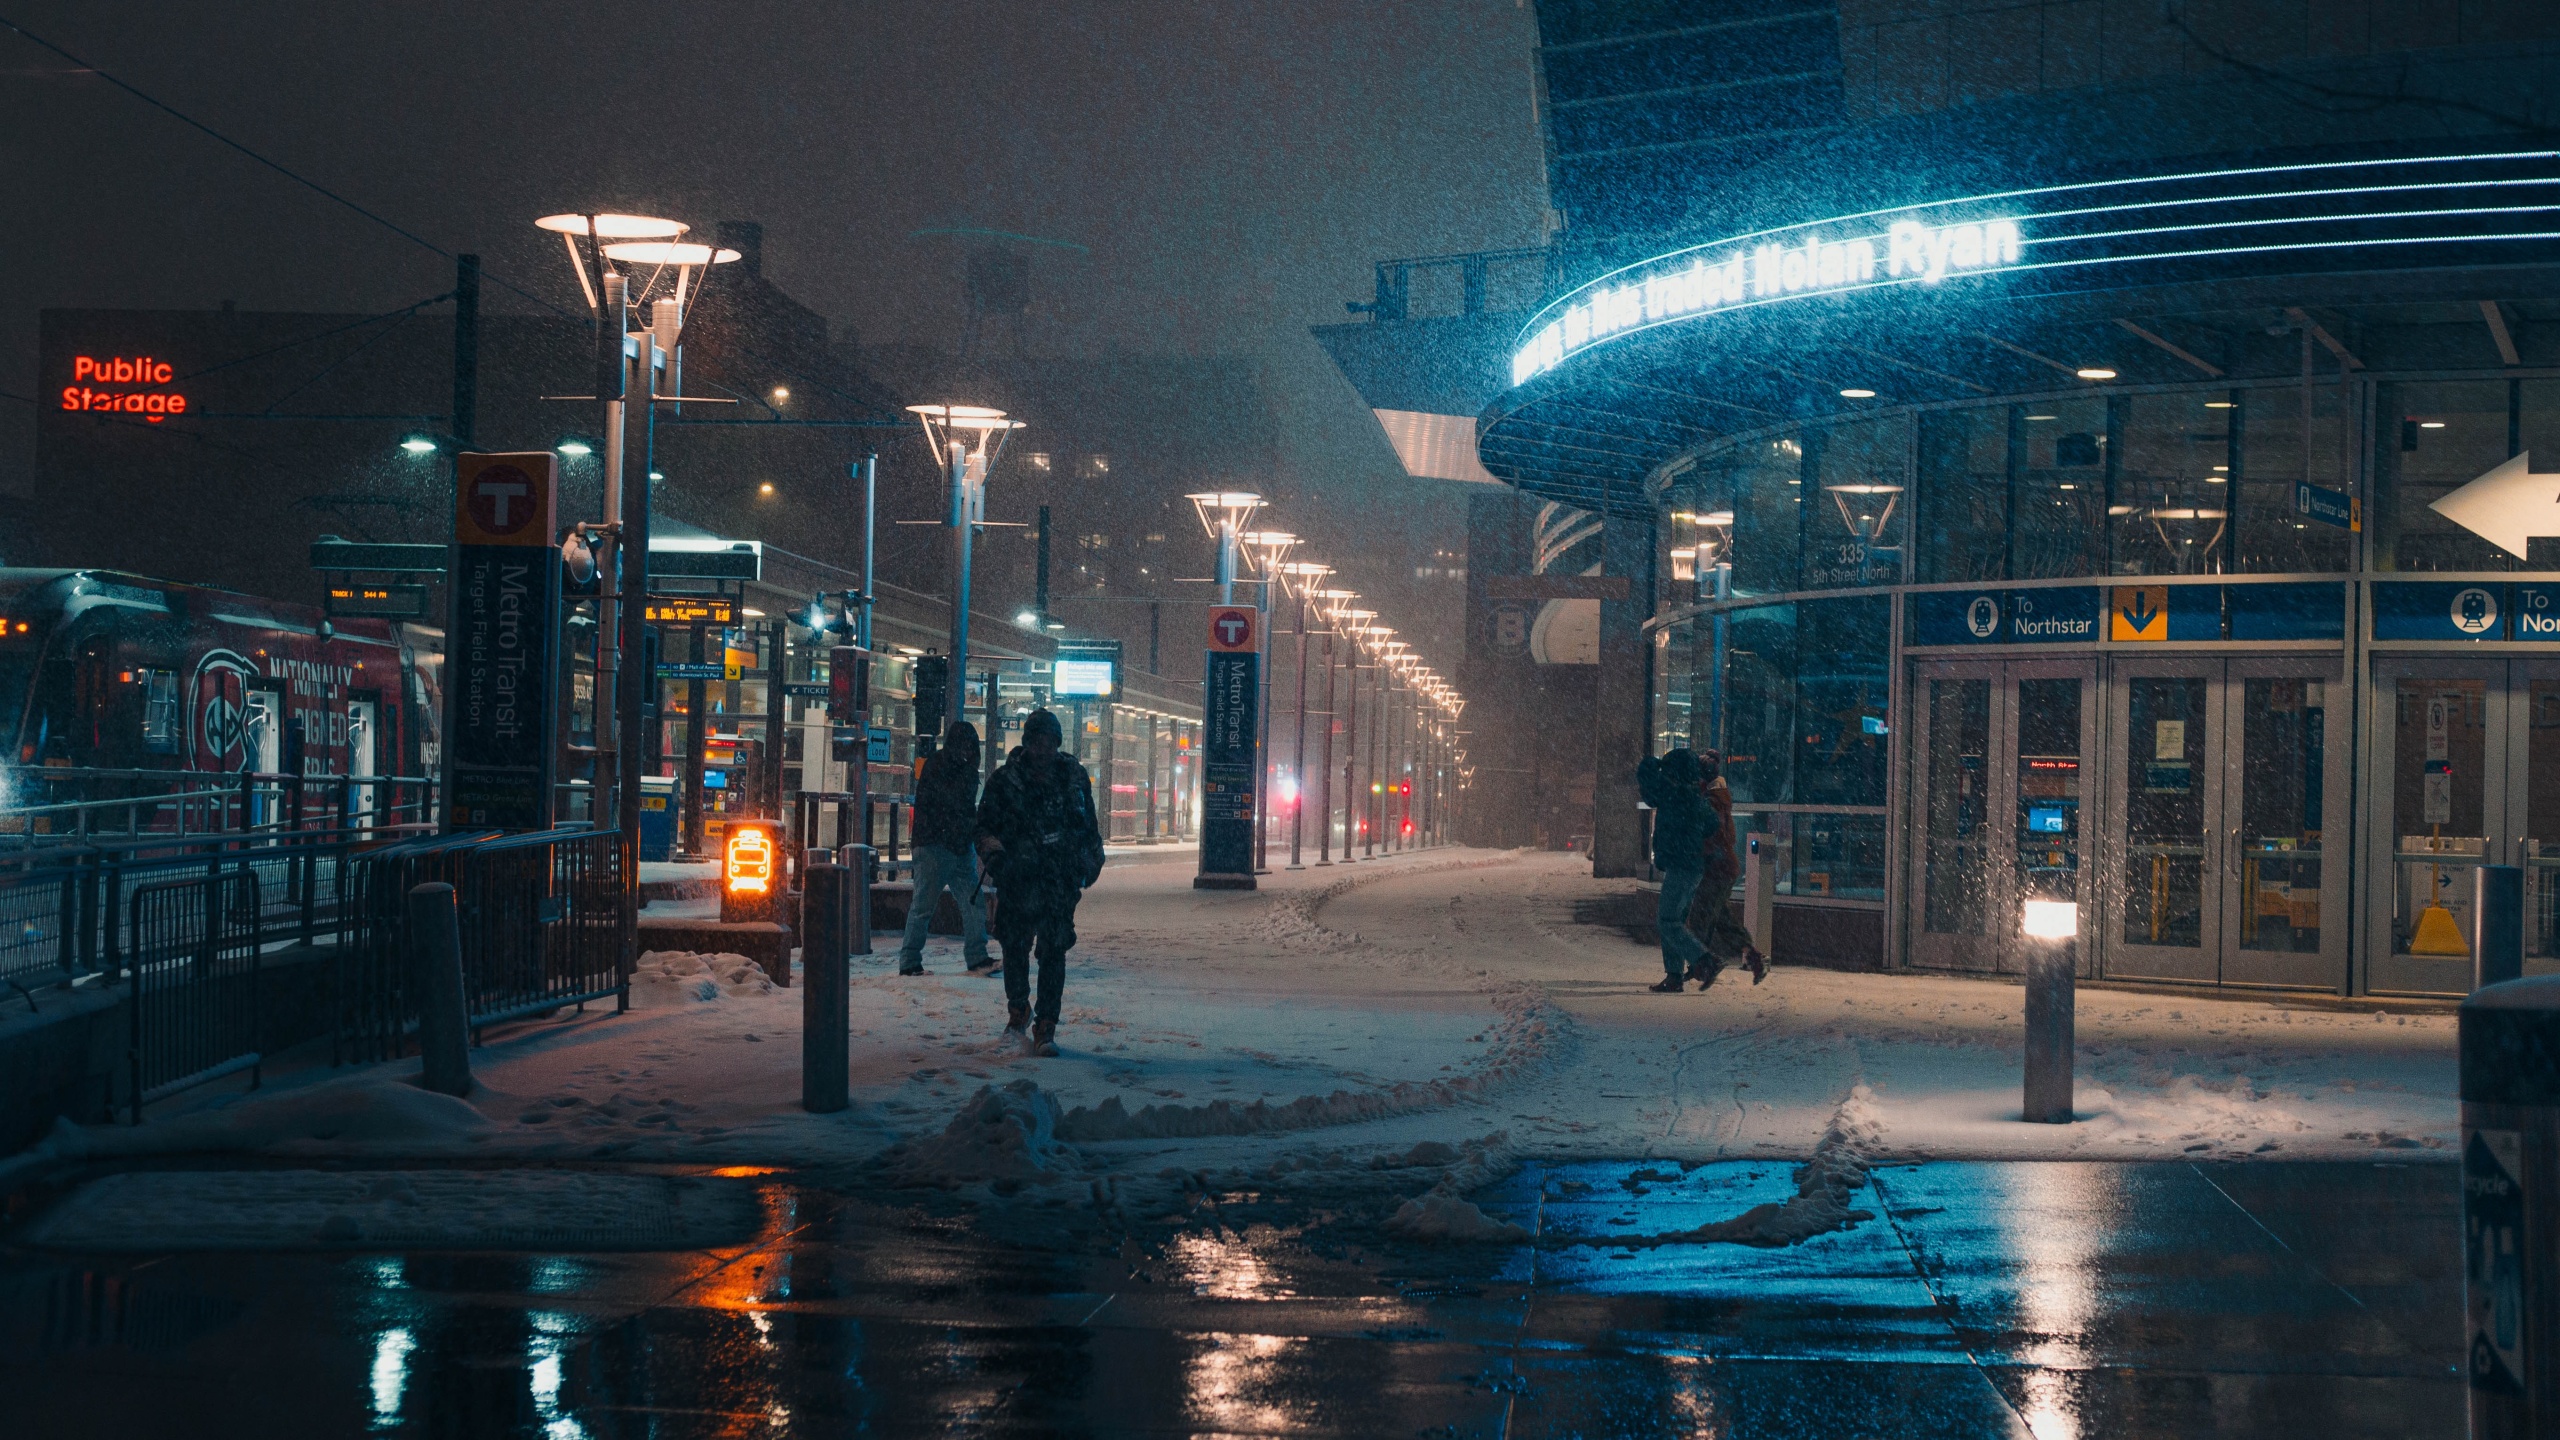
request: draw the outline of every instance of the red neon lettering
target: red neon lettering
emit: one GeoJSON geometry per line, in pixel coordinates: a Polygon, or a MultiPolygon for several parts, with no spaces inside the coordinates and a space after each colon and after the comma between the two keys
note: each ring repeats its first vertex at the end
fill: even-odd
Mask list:
{"type": "MultiPolygon", "coordinates": [[[[61,390],[62,410],[136,414],[143,415],[148,423],[158,424],[168,415],[184,414],[188,405],[182,394],[152,391],[113,391],[75,384],[61,390]]],[[[174,379],[174,365],[149,356],[100,358],[81,354],[73,359],[73,379],[102,383],[151,386],[170,384],[174,379]]]]}

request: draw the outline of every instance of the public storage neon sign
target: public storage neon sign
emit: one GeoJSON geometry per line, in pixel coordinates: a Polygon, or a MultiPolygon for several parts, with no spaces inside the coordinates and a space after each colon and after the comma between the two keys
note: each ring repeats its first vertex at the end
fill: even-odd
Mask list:
{"type": "Polygon", "coordinates": [[[81,354],[74,357],[71,378],[75,383],[60,391],[60,408],[66,411],[141,415],[151,424],[185,412],[188,399],[182,394],[162,388],[174,382],[173,365],[150,356],[98,358],[81,354]]]}
{"type": "Polygon", "coordinates": [[[2218,275],[2273,266],[2293,271],[2367,264],[2388,247],[2462,248],[2460,261],[2407,263],[2512,263],[2514,243],[2560,240],[2560,153],[2546,149],[2261,166],[2047,186],[1846,216],[1714,241],[1626,267],[1558,298],[1532,319],[1512,357],[1511,378],[1516,387],[1603,341],[1673,321],[1820,294],[1944,282],[2005,272],[2106,272],[2167,262],[2202,264],[2218,275]]]}

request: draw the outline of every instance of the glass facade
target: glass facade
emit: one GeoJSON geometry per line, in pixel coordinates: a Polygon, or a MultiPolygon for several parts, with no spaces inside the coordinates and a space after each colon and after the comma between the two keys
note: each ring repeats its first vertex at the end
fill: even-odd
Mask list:
{"type": "MultiPolygon", "coordinates": [[[[1871,910],[1901,964],[2014,969],[2028,902],[2073,906],[2087,973],[2189,982],[2432,991],[2471,932],[2467,874],[2503,844],[2481,812],[2483,785],[2520,835],[2557,809],[2532,785],[2560,708],[2560,661],[2480,660],[2481,674],[2383,671],[2398,655],[2451,653],[2406,625],[2451,623],[2462,635],[2522,642],[2528,608],[2560,605],[2560,538],[2532,538],[2520,560],[2428,507],[2518,454],[2560,455],[2560,378],[2377,378],[2323,361],[2308,379],[2015,397],[1782,426],[1702,447],[1660,472],[1651,741],[1722,751],[1740,828],[1776,844],[1775,891],[1791,905],[1871,910]],[[2339,697],[2367,684],[2380,780],[2357,773],[2359,710],[2339,697]],[[2001,615],[2089,615],[2068,641],[2001,615]],[[2111,611],[2164,595],[2165,634],[2111,611]],[[1985,594],[2002,607],[1983,630],[1947,629],[1985,594]],[[2325,823],[2370,815],[2352,837],[2325,823]]],[[[2560,862],[2528,835],[2530,956],[2560,966],[2560,862]]]]}

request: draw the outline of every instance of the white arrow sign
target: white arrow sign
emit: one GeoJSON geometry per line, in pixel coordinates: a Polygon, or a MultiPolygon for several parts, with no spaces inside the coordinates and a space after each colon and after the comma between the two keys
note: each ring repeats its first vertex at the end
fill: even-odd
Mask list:
{"type": "Polygon", "coordinates": [[[2530,451],[2518,454],[2470,482],[2432,502],[2429,508],[2521,559],[2527,558],[2527,541],[2533,537],[2560,537],[2560,473],[2533,473],[2529,467],[2530,451]]]}

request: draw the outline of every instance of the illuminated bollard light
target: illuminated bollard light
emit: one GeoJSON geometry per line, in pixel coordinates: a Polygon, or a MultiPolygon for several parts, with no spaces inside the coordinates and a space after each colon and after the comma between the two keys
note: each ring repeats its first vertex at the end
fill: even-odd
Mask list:
{"type": "Polygon", "coordinates": [[[2025,1016],[2024,1119],[2031,1123],[2067,1124],[2073,1120],[2076,992],[2074,974],[2079,909],[2074,901],[2029,899],[2024,902],[2021,929],[2026,972],[2025,1016]]]}

